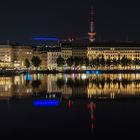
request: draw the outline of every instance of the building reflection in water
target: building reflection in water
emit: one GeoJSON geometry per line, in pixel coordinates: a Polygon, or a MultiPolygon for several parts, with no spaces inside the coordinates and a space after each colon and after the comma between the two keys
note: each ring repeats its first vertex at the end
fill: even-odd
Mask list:
{"type": "Polygon", "coordinates": [[[8,98],[13,96],[13,89],[12,82],[13,84],[13,79],[9,77],[0,77],[0,98],[3,99],[8,98]]]}
{"type": "MultiPolygon", "coordinates": [[[[95,119],[96,104],[93,99],[113,99],[129,97],[140,97],[140,74],[103,74],[99,75],[81,74],[58,74],[52,75],[54,74],[44,75],[40,74],[36,74],[34,75],[25,75],[13,76],[7,77],[9,76],[1,76],[0,79],[0,99],[3,100],[15,99],[32,97],[38,97],[41,99],[59,99],[59,102],[66,100],[66,105],[69,109],[73,107],[75,102],[75,99],[80,98],[85,98],[89,100],[88,108],[90,116],[89,115],[90,122],[90,126],[91,130],[94,130],[95,126],[95,119]]],[[[45,104],[49,104],[47,103],[45,102],[45,104]]]]}
{"type": "Polygon", "coordinates": [[[39,96],[43,95],[43,96],[48,98],[50,96],[46,95],[49,94],[57,93],[61,94],[61,99],[67,99],[84,97],[85,98],[89,98],[89,99],[93,97],[96,98],[104,99],[106,98],[111,99],[125,97],[139,97],[140,95],[140,74],[103,74],[99,75],[79,74],[58,74],[54,75],[52,74],[46,75],[36,74],[34,75],[28,75],[28,77],[25,76],[27,75],[13,76],[9,77],[5,76],[6,77],[2,76],[0,78],[0,98],[2,99],[13,98],[13,97],[18,98],[32,96],[39,96]]]}

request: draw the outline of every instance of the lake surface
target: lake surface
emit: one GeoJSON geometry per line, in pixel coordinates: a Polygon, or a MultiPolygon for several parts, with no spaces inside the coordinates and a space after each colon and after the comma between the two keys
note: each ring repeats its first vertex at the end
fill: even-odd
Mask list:
{"type": "Polygon", "coordinates": [[[52,75],[54,74],[44,75],[34,75],[26,74],[28,75],[23,75],[7,77],[0,77],[0,129],[1,139],[8,139],[12,138],[17,139],[78,139],[82,138],[87,139],[113,139],[118,137],[119,139],[129,137],[134,138],[139,135],[140,125],[140,74],[100,74],[96,75],[84,74],[60,74],[52,75]]]}

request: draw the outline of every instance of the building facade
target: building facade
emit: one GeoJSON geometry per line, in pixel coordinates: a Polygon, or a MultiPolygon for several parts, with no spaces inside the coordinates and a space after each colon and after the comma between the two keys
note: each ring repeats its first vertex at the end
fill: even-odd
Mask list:
{"type": "Polygon", "coordinates": [[[62,43],[61,48],[61,57],[64,58],[65,61],[72,56],[72,48],[70,43],[62,43]]]}
{"type": "Polygon", "coordinates": [[[10,67],[13,68],[23,69],[26,68],[25,63],[25,59],[28,59],[31,65],[31,68],[34,68],[31,61],[33,57],[34,56],[38,56],[41,60],[41,65],[38,67],[41,69],[56,69],[57,65],[56,60],[60,55],[61,57],[61,48],[59,47],[37,47],[33,48],[32,46],[10,45],[0,45],[0,67],[3,68],[3,67],[10,68],[10,67]]]}
{"type": "MultiPolygon", "coordinates": [[[[72,56],[73,57],[77,57],[88,58],[89,60],[90,61],[99,58],[99,59],[104,58],[105,61],[109,60],[112,61],[117,60],[115,61],[121,60],[124,58],[126,58],[131,61],[140,60],[140,44],[130,42],[120,43],[110,43],[102,42],[104,43],[95,42],[85,46],[87,45],[73,45],[69,43],[61,44],[61,46],[60,47],[56,46],[50,47],[45,46],[41,47],[37,47],[33,48],[32,46],[22,45],[0,45],[0,68],[6,67],[13,68],[26,68],[25,63],[25,59],[28,59],[31,64],[31,68],[34,68],[31,61],[33,56],[38,56],[41,60],[41,65],[38,67],[41,69],[51,69],[49,70],[57,69],[57,63],[56,61],[59,56],[63,57],[65,61],[72,56]]],[[[111,65],[110,64],[109,69],[139,69],[140,67],[139,65],[140,61],[136,66],[131,64],[125,67],[123,67],[119,64],[116,66],[111,65]]],[[[104,69],[108,69],[109,68],[105,64],[104,69]]],[[[100,70],[104,67],[99,67],[100,70]]]]}
{"type": "Polygon", "coordinates": [[[75,57],[83,57],[83,58],[87,57],[87,46],[80,46],[76,45],[78,46],[72,46],[72,56],[75,57]]]}
{"type": "Polygon", "coordinates": [[[49,70],[53,70],[57,68],[57,62],[56,61],[59,56],[61,56],[61,48],[59,47],[50,47],[52,48],[47,48],[47,67],[49,70]]]}
{"type": "Polygon", "coordinates": [[[14,66],[16,68],[25,68],[25,59],[27,59],[31,62],[32,57],[33,55],[33,51],[32,46],[13,46],[13,58],[14,62],[13,60],[14,66]]]}
{"type": "Polygon", "coordinates": [[[14,55],[13,51],[14,53],[14,50],[11,46],[7,45],[0,45],[0,68],[2,68],[6,67],[4,68],[9,67],[13,67],[14,55]]]}
{"type": "MultiPolygon", "coordinates": [[[[87,49],[87,56],[89,60],[92,60],[98,57],[101,58],[102,56],[105,60],[110,59],[112,62],[115,58],[115,60],[120,60],[124,57],[132,61],[136,60],[134,59],[139,59],[140,61],[140,44],[132,43],[95,43],[90,46],[88,46],[87,49]]],[[[122,67],[117,65],[116,67],[112,66],[110,66],[114,69],[115,68],[123,69],[122,68],[122,67]]],[[[135,68],[135,67],[131,65],[128,67],[132,69],[134,68],[135,68]]],[[[124,70],[125,68],[125,67],[123,68],[124,70]]]]}

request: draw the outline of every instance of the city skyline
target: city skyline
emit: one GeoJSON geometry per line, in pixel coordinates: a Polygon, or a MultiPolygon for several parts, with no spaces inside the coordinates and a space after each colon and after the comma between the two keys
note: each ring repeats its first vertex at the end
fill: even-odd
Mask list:
{"type": "Polygon", "coordinates": [[[106,1],[100,0],[93,0],[95,1],[87,0],[76,0],[78,1],[71,0],[69,3],[63,0],[56,1],[56,0],[51,1],[47,0],[48,1],[42,0],[38,2],[32,0],[28,1],[25,0],[20,2],[16,0],[11,1],[7,0],[1,1],[0,12],[1,22],[0,31],[0,42],[8,40],[24,43],[32,43],[32,37],[40,36],[55,37],[61,38],[74,37],[88,37],[87,33],[89,32],[90,16],[90,11],[92,4],[94,8],[95,22],[95,29],[97,33],[96,40],[99,41],[132,41],[139,42],[139,36],[140,30],[139,26],[140,20],[138,19],[139,9],[139,5],[138,1],[133,2],[133,3],[129,0],[125,1],[117,0],[112,2],[111,0],[106,1]]]}

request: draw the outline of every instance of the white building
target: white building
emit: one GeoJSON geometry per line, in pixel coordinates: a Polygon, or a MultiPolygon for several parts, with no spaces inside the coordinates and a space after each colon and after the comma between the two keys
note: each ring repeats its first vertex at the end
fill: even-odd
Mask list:
{"type": "Polygon", "coordinates": [[[61,56],[61,48],[59,47],[50,47],[52,48],[47,48],[47,65],[48,69],[52,70],[57,68],[57,62],[56,61],[59,56],[61,56]]]}

